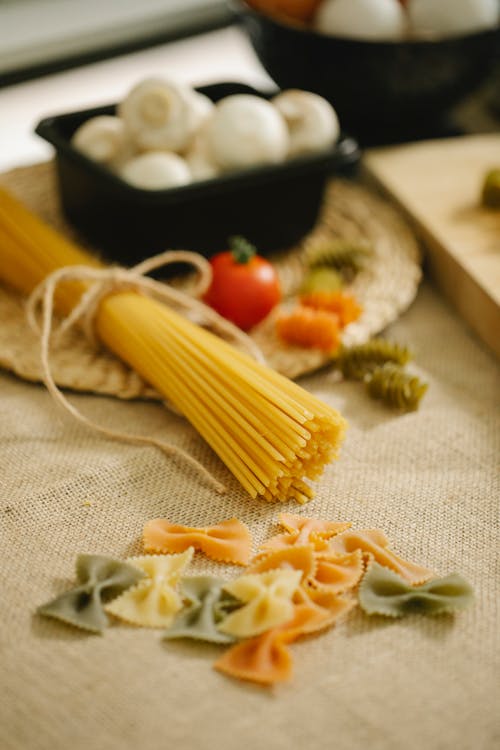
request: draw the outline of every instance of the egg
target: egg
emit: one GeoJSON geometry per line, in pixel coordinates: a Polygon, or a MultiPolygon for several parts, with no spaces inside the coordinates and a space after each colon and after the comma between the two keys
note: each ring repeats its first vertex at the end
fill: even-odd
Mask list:
{"type": "Polygon", "coordinates": [[[400,39],[404,36],[407,24],[404,9],[398,0],[326,0],[319,8],[314,18],[314,25],[317,30],[330,35],[348,37],[369,40],[389,40],[400,39]]]}
{"type": "Polygon", "coordinates": [[[474,32],[496,26],[499,22],[499,5],[498,0],[438,0],[409,0],[408,9],[412,32],[416,36],[448,36],[474,32]]]}

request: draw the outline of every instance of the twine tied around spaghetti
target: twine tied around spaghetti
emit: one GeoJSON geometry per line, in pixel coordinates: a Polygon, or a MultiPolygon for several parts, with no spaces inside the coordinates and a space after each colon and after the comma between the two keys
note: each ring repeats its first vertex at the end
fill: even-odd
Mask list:
{"type": "Polygon", "coordinates": [[[61,338],[63,334],[78,324],[92,343],[97,344],[94,322],[101,302],[105,297],[122,291],[129,290],[151,297],[177,309],[190,317],[194,316],[198,324],[208,326],[216,333],[242,347],[259,362],[266,363],[257,344],[248,335],[199,300],[211,284],[212,274],[210,263],[201,255],[188,251],[167,250],[128,269],[121,267],[96,268],[77,265],[60,268],[49,275],[34,289],[27,302],[27,318],[30,325],[40,338],[40,351],[43,381],[54,400],[80,423],[106,437],[131,444],[152,446],[160,449],[163,453],[180,457],[200,474],[221,494],[227,489],[199,462],[182,449],[162,440],[109,429],[86,417],[68,401],[55,382],[50,365],[50,342],[61,338]],[[145,274],[174,263],[186,263],[195,267],[199,277],[190,294],[159,281],[149,278],[145,274]],[[59,285],[67,281],[89,283],[89,287],[71,311],[58,325],[54,325],[54,300],[59,285]],[[41,322],[36,318],[39,308],[41,313],[41,322]]]}

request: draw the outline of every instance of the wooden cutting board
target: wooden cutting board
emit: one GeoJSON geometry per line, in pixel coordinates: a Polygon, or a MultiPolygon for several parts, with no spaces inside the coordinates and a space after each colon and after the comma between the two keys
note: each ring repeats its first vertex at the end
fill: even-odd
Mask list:
{"type": "Polygon", "coordinates": [[[491,349],[500,357],[500,210],[485,209],[480,204],[480,194],[485,173],[492,168],[500,168],[500,134],[489,134],[415,143],[367,151],[364,157],[364,165],[368,175],[399,204],[415,227],[424,244],[426,255],[426,270],[442,292],[452,303],[464,319],[491,349]]]}

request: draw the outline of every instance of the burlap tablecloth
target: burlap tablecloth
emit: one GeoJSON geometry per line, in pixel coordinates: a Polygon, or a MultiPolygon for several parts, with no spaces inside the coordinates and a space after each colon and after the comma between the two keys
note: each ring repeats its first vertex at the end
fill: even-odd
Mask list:
{"type": "Polygon", "coordinates": [[[249,500],[190,426],[154,402],[123,403],[106,397],[77,395],[71,398],[86,413],[117,428],[167,437],[199,458],[230,487],[227,496],[217,496],[189,471],[154,450],[107,442],[60,416],[43,387],[0,374],[1,667],[0,742],[1,750],[192,750],[335,748],[339,750],[492,750],[499,744],[498,513],[500,455],[499,372],[494,359],[477,343],[435,293],[424,284],[415,303],[389,333],[415,350],[417,364],[431,386],[418,412],[399,417],[367,398],[358,383],[337,383],[328,370],[302,380],[304,386],[342,411],[351,424],[340,461],[328,468],[312,504],[300,510],[291,504],[282,508],[249,500]],[[76,552],[125,556],[140,552],[139,536],[145,520],[160,516],[197,526],[236,515],[251,527],[256,543],[275,530],[276,514],[282,509],[384,529],[396,551],[443,574],[459,571],[476,587],[476,604],[459,615],[389,621],[356,613],[334,629],[294,644],[295,672],[293,683],[265,689],[228,679],[211,668],[219,647],[193,643],[161,641],[159,632],[116,625],[102,636],[90,636],[33,614],[35,608],[71,583],[76,552]]]}

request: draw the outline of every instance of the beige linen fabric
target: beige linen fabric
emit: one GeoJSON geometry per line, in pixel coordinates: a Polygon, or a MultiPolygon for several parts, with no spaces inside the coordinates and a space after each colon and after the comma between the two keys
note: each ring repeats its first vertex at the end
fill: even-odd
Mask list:
{"type": "MultiPolygon", "coordinates": [[[[160,404],[145,401],[123,402],[104,396],[72,395],[72,400],[87,414],[113,427],[169,439],[199,459],[230,487],[227,496],[218,496],[183,465],[149,448],[138,448],[104,440],[59,414],[43,387],[0,374],[0,486],[1,580],[0,745],[1,750],[203,750],[239,748],[246,750],[359,750],[493,750],[499,744],[498,518],[500,434],[498,366],[426,284],[411,308],[390,330],[390,335],[414,348],[420,373],[431,385],[418,413],[397,416],[367,397],[359,383],[338,382],[328,369],[302,380],[304,386],[342,411],[351,424],[340,461],[328,468],[312,504],[302,509],[289,503],[282,507],[250,501],[191,427],[160,404]],[[159,632],[116,625],[100,638],[34,615],[35,607],[71,585],[75,557],[78,552],[101,553],[123,557],[140,552],[140,534],[145,521],[158,516],[199,526],[236,515],[250,526],[256,544],[276,530],[275,518],[281,509],[383,529],[400,555],[433,568],[439,576],[458,570],[476,587],[476,605],[455,617],[412,617],[399,621],[365,617],[358,610],[335,629],[292,645],[295,665],[294,681],[268,690],[231,680],[211,668],[221,650],[213,645],[161,641],[159,632]]],[[[229,568],[204,563],[200,555],[197,570],[230,572],[229,568]]]]}

